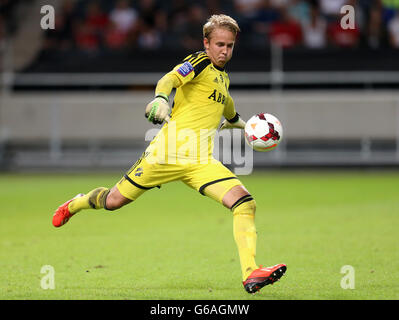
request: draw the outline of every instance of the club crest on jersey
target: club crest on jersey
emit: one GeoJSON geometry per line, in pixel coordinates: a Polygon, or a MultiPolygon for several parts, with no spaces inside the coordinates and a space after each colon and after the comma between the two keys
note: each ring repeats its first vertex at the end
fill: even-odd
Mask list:
{"type": "Polygon", "coordinates": [[[190,62],[186,61],[177,69],[178,73],[184,77],[185,77],[189,74],[194,70],[194,68],[191,64],[190,62]]]}

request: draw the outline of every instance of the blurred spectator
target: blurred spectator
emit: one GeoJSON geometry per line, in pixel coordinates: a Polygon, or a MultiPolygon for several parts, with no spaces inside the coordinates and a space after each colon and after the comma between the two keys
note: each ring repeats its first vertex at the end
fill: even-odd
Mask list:
{"type": "Polygon", "coordinates": [[[354,6],[356,2],[356,0],[319,0],[320,9],[321,13],[327,20],[329,22],[335,23],[336,19],[341,15],[340,11],[343,6],[346,5],[350,5],[354,6]]]}
{"type": "Polygon", "coordinates": [[[270,38],[273,43],[281,47],[286,48],[291,48],[300,45],[302,41],[302,33],[300,24],[294,19],[290,16],[286,7],[280,7],[280,19],[270,24],[270,38]]]}
{"type": "Polygon", "coordinates": [[[220,0],[205,0],[205,1],[204,5],[207,12],[205,13],[209,16],[216,14],[222,14],[220,13],[228,14],[232,14],[232,10],[229,8],[222,9],[222,4],[221,6],[220,0]]]}
{"type": "Polygon", "coordinates": [[[170,26],[170,30],[178,37],[182,35],[184,31],[185,27],[185,26],[188,22],[188,14],[187,14],[189,7],[185,0],[173,0],[172,2],[171,9],[170,7],[168,18],[170,26]]]}
{"type": "Polygon", "coordinates": [[[108,15],[103,12],[101,7],[99,3],[96,1],[91,1],[88,5],[87,9],[86,18],[86,22],[88,26],[92,28],[94,32],[96,32],[100,37],[102,34],[105,30],[109,22],[109,20],[108,15]]]}
{"type": "Polygon", "coordinates": [[[5,32],[5,26],[3,17],[0,14],[0,53],[1,53],[5,46],[5,37],[6,39],[5,32]]]}
{"type": "Polygon", "coordinates": [[[319,0],[320,9],[322,14],[326,17],[330,17],[332,16],[334,20],[340,13],[340,11],[341,7],[345,5],[347,1],[345,0],[319,0]]]}
{"type": "Polygon", "coordinates": [[[317,5],[313,5],[310,10],[310,20],[302,23],[303,41],[304,46],[308,48],[316,49],[323,48],[327,45],[327,23],[324,17],[320,13],[319,9],[317,5]]]}
{"type": "Polygon", "coordinates": [[[148,20],[142,19],[140,23],[140,25],[137,42],[138,46],[140,49],[149,50],[155,50],[160,48],[162,44],[162,39],[160,31],[158,30],[152,22],[148,20]]]}
{"type": "Polygon", "coordinates": [[[85,12],[83,19],[79,20],[74,23],[74,37],[75,45],[80,49],[89,52],[95,52],[100,49],[101,44],[107,27],[109,23],[108,15],[104,13],[98,1],[95,0],[88,3],[85,12]]]}
{"type": "Polygon", "coordinates": [[[5,66],[3,63],[4,61],[3,56],[5,52],[6,46],[5,26],[4,20],[2,15],[0,15],[0,75],[4,70],[5,66]]]}
{"type": "Polygon", "coordinates": [[[166,32],[168,28],[167,17],[166,13],[158,4],[155,0],[140,0],[138,6],[140,14],[141,20],[144,20],[146,24],[150,25],[151,28],[155,28],[159,32],[166,32]]]}
{"type": "Polygon", "coordinates": [[[137,23],[137,27],[135,30],[134,34],[130,39],[130,45],[137,46],[142,49],[147,50],[155,50],[159,48],[163,45],[163,39],[168,29],[166,12],[161,8],[155,0],[140,0],[137,6],[137,9],[139,13],[139,17],[137,23]]]}
{"type": "Polygon", "coordinates": [[[94,27],[90,25],[87,21],[79,21],[75,23],[74,30],[74,38],[75,44],[77,48],[89,52],[96,52],[99,48],[100,44],[100,40],[98,35],[94,27]]]}
{"type": "Polygon", "coordinates": [[[337,21],[328,25],[327,30],[328,38],[331,45],[335,47],[348,48],[353,48],[358,46],[360,41],[360,32],[357,26],[353,29],[342,29],[339,18],[337,21]]]}
{"type": "Polygon", "coordinates": [[[17,23],[18,21],[15,16],[17,6],[19,2],[18,0],[0,0],[0,15],[2,18],[3,23],[4,35],[10,34],[11,35],[15,33],[17,31],[18,25],[17,23]]]}
{"type": "Polygon", "coordinates": [[[234,0],[234,4],[236,11],[239,15],[245,19],[249,19],[249,20],[253,19],[257,16],[258,10],[262,8],[263,4],[263,0],[234,0]]]}
{"type": "Polygon", "coordinates": [[[132,30],[135,26],[138,20],[138,12],[133,8],[129,6],[129,1],[125,0],[118,0],[115,7],[110,14],[110,20],[112,21],[113,25],[111,28],[123,33],[127,33],[132,30]]]}
{"type": "Polygon", "coordinates": [[[309,1],[297,0],[291,0],[287,5],[289,14],[296,20],[301,23],[305,23],[309,22],[310,16],[310,12],[311,8],[309,1]]]}
{"type": "Polygon", "coordinates": [[[388,27],[389,42],[392,47],[395,48],[399,48],[399,10],[397,10],[394,17],[390,20],[387,27],[388,27]]]}
{"type": "MultiPolygon", "coordinates": [[[[377,3],[372,7],[370,7],[369,15],[368,18],[367,23],[365,26],[365,32],[367,40],[367,45],[372,48],[377,48],[381,46],[382,38],[383,37],[382,32],[382,7],[377,3]]],[[[379,2],[378,0],[373,2],[379,2]]]]}
{"type": "Polygon", "coordinates": [[[262,5],[259,9],[257,14],[252,23],[253,35],[253,44],[260,43],[261,38],[264,43],[264,39],[269,35],[270,28],[270,24],[278,20],[279,18],[279,13],[277,9],[273,6],[271,4],[270,0],[263,0],[262,5]]]}
{"type": "Polygon", "coordinates": [[[288,8],[291,0],[270,0],[271,5],[275,8],[278,9],[288,8]]]}
{"type": "Polygon", "coordinates": [[[119,49],[126,47],[128,41],[128,37],[126,32],[124,32],[113,22],[111,22],[108,26],[104,36],[104,43],[107,48],[116,50],[119,49]]]}
{"type": "Polygon", "coordinates": [[[327,20],[327,34],[328,42],[332,47],[350,48],[357,47],[360,42],[360,36],[361,36],[358,22],[356,21],[355,28],[351,29],[343,29],[341,26],[341,20],[342,16],[341,12],[341,8],[346,5],[350,5],[355,7],[356,0],[319,0],[319,2],[321,13],[327,20]]]}
{"type": "Polygon", "coordinates": [[[234,0],[234,5],[236,20],[241,29],[242,35],[241,39],[243,40],[249,37],[249,36],[253,31],[253,24],[257,16],[259,11],[263,6],[263,0],[234,0]]]}
{"type": "Polygon", "coordinates": [[[56,16],[55,19],[55,29],[49,29],[45,31],[44,40],[44,49],[51,49],[58,48],[63,50],[72,47],[73,31],[73,27],[75,16],[74,12],[75,8],[75,4],[73,0],[64,0],[62,4],[60,9],[55,11],[56,16]]]}
{"type": "Polygon", "coordinates": [[[397,10],[399,10],[399,1],[397,0],[381,0],[382,4],[383,16],[383,21],[386,26],[392,18],[393,19],[397,10]]]}
{"type": "Polygon", "coordinates": [[[185,31],[182,37],[181,43],[182,47],[183,47],[189,51],[198,51],[203,49],[203,40],[202,42],[203,36],[201,27],[205,23],[207,18],[205,11],[203,7],[199,5],[194,5],[189,8],[187,13],[188,17],[187,23],[185,27],[185,31]]]}
{"type": "Polygon", "coordinates": [[[383,35],[382,30],[382,11],[381,0],[358,0],[356,10],[356,20],[358,23],[364,45],[368,46],[372,48],[378,48],[381,44],[383,35]]]}

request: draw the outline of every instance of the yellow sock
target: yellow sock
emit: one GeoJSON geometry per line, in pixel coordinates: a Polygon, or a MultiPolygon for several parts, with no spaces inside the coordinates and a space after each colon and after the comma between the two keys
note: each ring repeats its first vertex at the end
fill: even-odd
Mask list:
{"type": "Polygon", "coordinates": [[[97,209],[104,208],[107,195],[110,191],[108,188],[100,187],[91,191],[82,197],[79,197],[71,201],[68,206],[69,211],[72,215],[76,213],[83,209],[97,209]]]}
{"type": "Polygon", "coordinates": [[[251,197],[246,197],[242,202],[237,204],[232,208],[233,212],[233,229],[234,237],[239,253],[243,281],[245,281],[252,271],[258,268],[258,267],[255,261],[256,251],[256,245],[257,237],[255,223],[254,219],[255,215],[256,205],[255,201],[251,197]]]}

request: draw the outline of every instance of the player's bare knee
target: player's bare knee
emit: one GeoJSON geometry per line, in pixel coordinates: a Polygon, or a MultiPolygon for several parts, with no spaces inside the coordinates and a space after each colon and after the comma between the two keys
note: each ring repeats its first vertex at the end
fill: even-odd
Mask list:
{"type": "Polygon", "coordinates": [[[118,205],[112,201],[109,201],[107,198],[104,208],[105,209],[109,211],[113,211],[120,208],[121,206],[118,205]]]}
{"type": "Polygon", "coordinates": [[[111,211],[113,211],[122,207],[121,201],[112,194],[110,192],[107,197],[105,201],[104,209],[111,211]]]}
{"type": "Polygon", "coordinates": [[[105,202],[104,208],[107,210],[112,211],[116,210],[127,204],[131,202],[132,201],[122,196],[118,190],[114,186],[107,195],[105,202]]]}
{"type": "Polygon", "coordinates": [[[250,195],[246,188],[242,185],[237,185],[233,187],[224,195],[222,202],[227,208],[231,208],[235,205],[240,201],[242,197],[250,195]]]}

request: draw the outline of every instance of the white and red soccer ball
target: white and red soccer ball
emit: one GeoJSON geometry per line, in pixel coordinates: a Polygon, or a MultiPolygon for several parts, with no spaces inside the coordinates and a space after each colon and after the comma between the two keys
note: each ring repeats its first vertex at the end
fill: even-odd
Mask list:
{"type": "Polygon", "coordinates": [[[266,152],[275,149],[281,141],[283,136],[283,130],[281,122],[274,116],[270,114],[266,113],[260,113],[251,117],[247,122],[245,128],[245,139],[248,144],[256,151],[266,152]]]}

